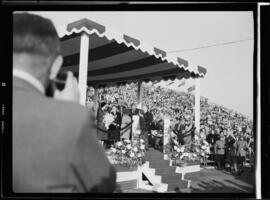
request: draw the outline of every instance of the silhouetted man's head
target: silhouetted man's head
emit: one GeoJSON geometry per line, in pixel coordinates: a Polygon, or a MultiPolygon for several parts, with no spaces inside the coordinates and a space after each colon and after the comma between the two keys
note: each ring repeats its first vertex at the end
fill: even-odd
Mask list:
{"type": "Polygon", "coordinates": [[[55,78],[62,64],[63,59],[60,53],[60,44],[57,32],[52,22],[48,19],[36,15],[25,13],[14,13],[13,20],[13,68],[19,69],[28,72],[36,78],[46,86],[48,84],[48,80],[55,78]]]}

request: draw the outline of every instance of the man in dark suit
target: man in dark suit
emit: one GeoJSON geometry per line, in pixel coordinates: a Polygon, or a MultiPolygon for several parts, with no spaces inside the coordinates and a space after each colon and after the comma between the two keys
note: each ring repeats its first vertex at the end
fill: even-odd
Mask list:
{"type": "Polygon", "coordinates": [[[56,76],[62,64],[62,58],[60,54],[60,46],[57,33],[51,21],[36,15],[24,13],[16,13],[13,19],[13,136],[13,192],[22,192],[46,193],[55,192],[113,192],[115,187],[116,177],[115,170],[109,162],[102,147],[98,142],[96,134],[96,128],[93,121],[88,122],[91,115],[88,110],[78,103],[79,95],[77,83],[71,72],[68,75],[64,89],[61,91],[56,90],[54,94],[54,98],[45,97],[45,89],[56,76]]]}
{"type": "Polygon", "coordinates": [[[181,118],[179,118],[179,120],[177,124],[176,124],[174,128],[174,132],[177,136],[178,142],[183,145],[184,145],[184,138],[183,140],[184,136],[185,128],[185,123],[183,119],[181,118]]]}
{"type": "Polygon", "coordinates": [[[133,115],[138,115],[140,110],[140,109],[137,108],[135,103],[132,103],[131,105],[130,114],[131,118],[133,115]]]}
{"type": "Polygon", "coordinates": [[[141,136],[143,140],[144,138],[145,144],[146,151],[148,148],[148,136],[149,136],[151,132],[150,133],[151,129],[151,125],[153,121],[153,117],[152,113],[148,111],[148,107],[145,105],[142,107],[143,113],[144,114],[140,113],[139,112],[140,118],[140,122],[142,131],[141,136]]]}

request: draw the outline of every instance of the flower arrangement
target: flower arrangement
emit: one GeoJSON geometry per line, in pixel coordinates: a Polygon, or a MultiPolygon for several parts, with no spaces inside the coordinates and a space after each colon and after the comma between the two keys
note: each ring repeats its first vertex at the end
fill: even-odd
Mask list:
{"type": "Polygon", "coordinates": [[[142,139],[136,139],[131,142],[130,140],[126,140],[117,142],[115,144],[114,143],[110,149],[109,158],[113,164],[124,164],[128,167],[131,168],[135,168],[142,165],[145,161],[145,147],[144,140],[142,139]]]}
{"type": "Polygon", "coordinates": [[[199,146],[200,147],[199,152],[201,162],[206,162],[206,160],[209,156],[210,152],[210,146],[208,142],[206,141],[204,136],[198,137],[200,136],[195,135],[195,138],[194,138],[196,146],[199,146]]]}
{"type": "Polygon", "coordinates": [[[157,130],[151,130],[151,135],[152,135],[156,137],[162,137],[163,136],[160,132],[159,134],[157,130]]]}
{"type": "Polygon", "coordinates": [[[115,118],[113,117],[115,116],[110,113],[107,113],[104,115],[103,122],[104,123],[106,128],[109,129],[109,127],[113,122],[115,118]]]}
{"type": "Polygon", "coordinates": [[[172,141],[171,143],[173,147],[171,152],[170,157],[173,161],[173,164],[176,165],[181,166],[185,165],[190,162],[194,162],[199,160],[198,153],[192,150],[194,149],[186,145],[182,145],[178,143],[176,139],[172,139],[172,141]]]}
{"type": "Polygon", "coordinates": [[[203,137],[200,137],[196,134],[192,140],[190,145],[183,145],[179,144],[177,140],[175,138],[171,138],[172,151],[171,152],[170,157],[173,161],[173,164],[182,166],[187,164],[191,162],[191,163],[198,162],[205,162],[208,157],[209,157],[210,151],[210,147],[203,137]]]}

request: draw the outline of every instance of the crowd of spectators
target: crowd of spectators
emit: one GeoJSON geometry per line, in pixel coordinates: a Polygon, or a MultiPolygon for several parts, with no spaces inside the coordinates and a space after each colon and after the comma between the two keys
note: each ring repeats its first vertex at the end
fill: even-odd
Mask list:
{"type": "MultiPolygon", "coordinates": [[[[231,161],[231,167],[236,162],[231,153],[232,149],[236,150],[238,141],[244,141],[248,144],[243,147],[247,153],[246,157],[252,158],[254,154],[254,145],[253,122],[245,116],[241,114],[217,104],[210,102],[208,98],[201,97],[201,112],[200,114],[201,122],[200,136],[205,138],[210,145],[212,154],[210,158],[214,159],[214,155],[224,155],[215,157],[219,168],[224,168],[226,164],[226,161],[231,161]],[[223,144],[223,142],[217,142],[224,139],[224,146],[218,144],[223,144]],[[224,151],[220,151],[223,147],[224,151]]],[[[151,132],[160,137],[162,137],[163,130],[162,123],[164,115],[170,116],[174,131],[178,137],[180,143],[185,142],[185,134],[191,131],[195,132],[194,122],[195,118],[194,109],[195,99],[194,94],[187,92],[179,92],[157,86],[153,84],[143,84],[142,89],[142,105],[145,105],[153,116],[153,119],[151,123],[151,132]]],[[[136,105],[137,99],[137,84],[131,82],[131,84],[101,88],[96,91],[97,102],[99,102],[99,108],[101,102],[105,103],[108,107],[114,107],[122,117],[124,113],[128,114],[129,113],[122,110],[131,109],[131,105],[136,105]]],[[[93,107],[94,97],[94,90],[89,88],[87,99],[88,104],[97,111],[97,105],[93,107]]],[[[161,139],[152,141],[151,136],[148,141],[157,147],[163,144],[161,139]]],[[[119,127],[121,127],[121,123],[120,121],[119,127]]]]}

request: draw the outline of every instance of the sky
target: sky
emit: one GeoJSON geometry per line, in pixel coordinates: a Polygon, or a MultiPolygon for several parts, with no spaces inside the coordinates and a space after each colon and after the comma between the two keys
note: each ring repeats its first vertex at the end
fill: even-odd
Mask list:
{"type": "MultiPolygon", "coordinates": [[[[210,101],[235,110],[248,116],[253,120],[253,72],[254,30],[253,13],[245,11],[241,12],[205,12],[207,11],[195,12],[171,11],[167,12],[163,11],[141,12],[136,11],[128,12],[102,12],[98,11],[80,12],[71,12],[64,11],[60,12],[32,12],[51,19],[55,25],[60,36],[64,34],[67,24],[82,18],[88,18],[120,33],[126,34],[141,41],[161,49],[172,55],[177,56],[196,64],[207,68],[207,74],[201,81],[201,95],[209,98],[210,101]],[[186,50],[210,45],[230,42],[239,40],[246,40],[240,42],[206,48],[191,50],[186,50]],[[185,50],[187,51],[170,52],[169,51],[185,50]]],[[[194,84],[194,80],[187,80],[185,86],[179,88],[175,87],[182,81],[176,81],[168,87],[172,89],[183,90],[194,84]]],[[[162,82],[161,85],[166,87],[167,83],[162,82]]]]}

